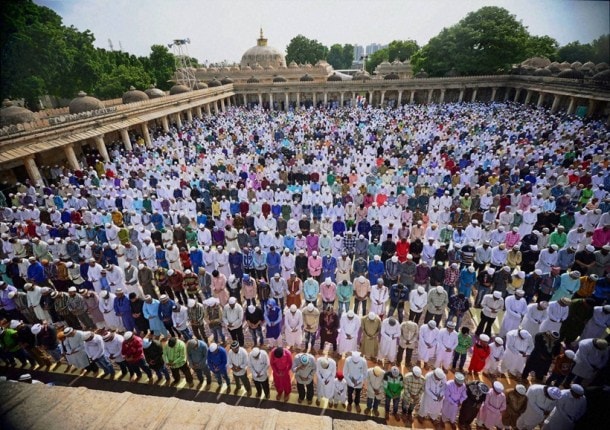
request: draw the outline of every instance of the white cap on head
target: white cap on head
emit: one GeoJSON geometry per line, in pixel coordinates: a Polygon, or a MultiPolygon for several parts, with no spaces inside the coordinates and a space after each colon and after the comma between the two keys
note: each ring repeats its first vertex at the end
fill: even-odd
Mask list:
{"type": "Polygon", "coordinates": [[[361,356],[361,353],[358,351],[353,351],[351,355],[351,357],[353,361],[357,361],[361,356]]]}
{"type": "Polygon", "coordinates": [[[123,336],[124,340],[130,340],[133,336],[133,332],[131,331],[126,331],[123,336]]]}
{"type": "Polygon", "coordinates": [[[420,367],[418,366],[414,366],[412,369],[412,373],[417,377],[421,377],[422,373],[422,371],[420,367]]]}
{"type": "Polygon", "coordinates": [[[231,297],[230,299],[229,297],[228,303],[231,304],[235,304],[237,303],[237,299],[235,297],[231,297]]]}
{"type": "Polygon", "coordinates": [[[254,347],[251,351],[251,355],[255,357],[255,358],[259,356],[260,354],[260,349],[258,347],[254,347]]]}
{"type": "Polygon", "coordinates": [[[193,308],[195,306],[196,302],[196,300],[191,298],[192,299],[188,299],[187,303],[187,307],[189,308],[193,308]]]}
{"type": "Polygon", "coordinates": [[[496,381],[493,383],[493,387],[496,392],[501,393],[504,391],[504,387],[502,383],[500,381],[496,381]]]}
{"type": "Polygon", "coordinates": [[[256,307],[252,304],[247,307],[248,312],[253,313],[256,309],[256,307]]]}
{"type": "Polygon", "coordinates": [[[502,292],[498,291],[494,291],[493,293],[493,297],[498,299],[502,297],[502,292]]]}
{"type": "Polygon", "coordinates": [[[446,377],[445,373],[444,372],[441,368],[436,368],[434,371],[434,376],[439,379],[445,379],[446,377]]]}
{"type": "Polygon", "coordinates": [[[40,324],[33,324],[31,328],[31,333],[35,335],[39,334],[42,330],[42,325],[40,324]]]}
{"type": "Polygon", "coordinates": [[[425,293],[425,288],[421,286],[420,285],[417,289],[418,293],[421,294],[425,293]]]}
{"type": "Polygon", "coordinates": [[[525,386],[521,384],[519,384],[515,386],[515,391],[520,394],[523,395],[525,395],[527,391],[527,390],[525,386]]]}
{"type": "Polygon", "coordinates": [[[211,343],[209,347],[209,351],[211,352],[215,352],[218,348],[218,345],[215,343],[211,343]]]}
{"type": "Polygon", "coordinates": [[[484,342],[488,342],[490,341],[490,337],[489,336],[485,334],[481,334],[479,338],[480,340],[484,342]]]}
{"type": "Polygon", "coordinates": [[[575,357],[575,352],[571,350],[566,350],[564,353],[567,358],[571,360],[573,360],[575,357]]]}
{"type": "Polygon", "coordinates": [[[376,316],[377,315],[373,312],[369,312],[368,317],[368,319],[372,321],[373,320],[375,320],[376,316]]]}
{"type": "Polygon", "coordinates": [[[437,324],[435,320],[430,320],[427,324],[429,328],[433,329],[437,327],[437,324]]]}
{"type": "Polygon", "coordinates": [[[290,306],[290,310],[293,314],[294,313],[296,312],[298,308],[297,307],[295,304],[293,304],[290,306]]]}
{"type": "Polygon", "coordinates": [[[308,311],[313,311],[315,307],[313,304],[314,303],[309,303],[306,308],[307,308],[308,311]]]}

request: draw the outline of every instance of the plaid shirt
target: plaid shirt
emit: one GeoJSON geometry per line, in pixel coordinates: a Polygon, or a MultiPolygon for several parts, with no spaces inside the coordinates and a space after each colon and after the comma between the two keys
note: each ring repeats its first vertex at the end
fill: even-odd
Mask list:
{"type": "Polygon", "coordinates": [[[354,236],[352,235],[348,236],[346,235],[343,239],[343,245],[345,252],[349,254],[353,254],[354,253],[356,240],[354,236]]]}
{"type": "Polygon", "coordinates": [[[425,380],[423,376],[417,377],[412,373],[408,373],[404,378],[404,388],[402,394],[403,399],[408,402],[414,401],[418,404],[420,398],[423,391],[425,380]]]}
{"type": "Polygon", "coordinates": [[[459,276],[459,269],[454,269],[450,267],[449,268],[445,270],[445,274],[443,284],[449,286],[456,286],[459,276]]]}

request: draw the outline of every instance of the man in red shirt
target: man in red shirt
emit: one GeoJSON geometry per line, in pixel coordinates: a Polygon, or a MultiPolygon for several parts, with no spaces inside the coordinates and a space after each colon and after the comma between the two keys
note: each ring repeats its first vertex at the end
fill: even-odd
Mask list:
{"type": "Polygon", "coordinates": [[[141,379],[142,375],[142,371],[144,371],[148,377],[150,383],[152,384],[152,373],[150,368],[144,358],[143,345],[142,339],[128,330],[124,335],[124,340],[121,351],[127,363],[131,378],[131,381],[137,381],[141,379]],[[135,378],[133,374],[137,375],[135,378]]]}
{"type": "Polygon", "coordinates": [[[270,358],[270,367],[272,368],[274,384],[278,393],[276,399],[276,400],[280,400],[283,394],[285,396],[284,400],[287,401],[290,395],[291,389],[291,378],[290,373],[292,366],[292,356],[290,351],[281,347],[277,347],[271,351],[270,358]]]}
{"type": "Polygon", "coordinates": [[[486,334],[481,334],[478,340],[475,344],[473,348],[473,354],[470,363],[469,368],[469,372],[475,372],[475,374],[483,370],[487,358],[490,354],[490,349],[488,343],[490,339],[486,334]]]}

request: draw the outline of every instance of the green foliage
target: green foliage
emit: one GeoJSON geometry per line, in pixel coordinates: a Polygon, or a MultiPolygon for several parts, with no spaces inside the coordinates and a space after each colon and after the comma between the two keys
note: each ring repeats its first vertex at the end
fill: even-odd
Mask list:
{"type": "Polygon", "coordinates": [[[547,52],[554,41],[550,38],[538,38],[530,42],[531,37],[524,25],[505,9],[497,7],[484,7],[469,14],[455,25],[444,29],[412,57],[415,72],[423,68],[432,76],[442,76],[454,67],[461,75],[478,75],[499,73],[509,70],[512,64],[520,62],[527,58],[528,48],[532,51],[547,52]]]}
{"type": "Polygon", "coordinates": [[[410,59],[413,54],[419,50],[419,47],[416,41],[412,40],[398,41],[400,40],[393,40],[388,46],[388,61],[392,62],[396,60],[403,61],[410,59]]]}
{"type": "Polygon", "coordinates": [[[316,40],[309,39],[302,35],[298,35],[292,39],[286,49],[287,53],[286,58],[287,63],[294,61],[299,64],[309,63],[313,65],[320,60],[324,60],[328,57],[329,49],[316,40]]]}
{"type": "Polygon", "coordinates": [[[371,75],[377,66],[384,61],[389,61],[389,52],[388,48],[384,48],[379,50],[368,56],[368,58],[366,61],[365,68],[371,75]]]}
{"type": "Polygon", "coordinates": [[[566,61],[570,63],[577,61],[584,63],[590,61],[595,63],[606,62],[606,63],[610,62],[610,34],[606,34],[588,44],[581,44],[580,42],[576,41],[566,44],[558,49],[558,61],[561,62],[566,61]]]}
{"type": "Polygon", "coordinates": [[[548,58],[552,61],[556,59],[557,56],[558,42],[554,39],[549,36],[530,36],[528,40],[527,40],[524,57],[526,58],[539,57],[544,57],[548,58]]]}
{"type": "Polygon", "coordinates": [[[175,62],[173,54],[169,52],[167,47],[163,45],[153,45],[151,48],[151,52],[148,58],[149,62],[148,69],[151,73],[154,82],[150,83],[156,83],[158,89],[169,90],[173,84],[168,80],[172,79],[175,67],[175,62]]]}
{"type": "Polygon", "coordinates": [[[338,44],[333,44],[330,48],[327,59],[328,63],[332,65],[334,69],[346,69],[350,68],[352,63],[353,57],[353,45],[349,44],[342,45],[338,44]]]}

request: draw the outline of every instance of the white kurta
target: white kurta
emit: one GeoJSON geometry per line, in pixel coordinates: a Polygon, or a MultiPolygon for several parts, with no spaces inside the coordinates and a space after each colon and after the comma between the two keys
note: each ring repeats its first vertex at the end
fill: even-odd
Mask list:
{"type": "Polygon", "coordinates": [[[529,386],[526,395],[528,399],[526,410],[517,420],[517,428],[521,430],[532,430],[544,420],[545,414],[551,411],[557,402],[549,398],[544,391],[545,386],[537,384],[529,386]]]}
{"type": "Polygon", "coordinates": [[[451,362],[453,357],[453,353],[458,344],[458,335],[456,331],[449,332],[446,327],[439,331],[438,340],[436,347],[436,358],[435,367],[442,367],[448,370],[451,366],[451,362]]]}
{"type": "Polygon", "coordinates": [[[570,390],[562,390],[562,396],[557,402],[554,409],[544,422],[542,430],[570,430],[574,428],[577,421],[585,414],[587,406],[587,402],[585,397],[576,398],[571,394],[570,390]]]}
{"type": "Polygon", "coordinates": [[[521,375],[527,358],[522,355],[522,353],[529,355],[534,347],[533,339],[530,334],[522,330],[523,340],[518,334],[518,330],[513,330],[506,335],[506,350],[502,362],[502,368],[503,372],[507,372],[514,375],[521,375]]]}
{"type": "Polygon", "coordinates": [[[508,296],[505,300],[505,310],[499,334],[500,337],[505,337],[508,332],[519,327],[521,321],[527,310],[527,301],[523,298],[518,298],[514,296],[508,296]]]}
{"type": "Polygon", "coordinates": [[[608,359],[608,349],[604,350],[601,350],[594,346],[593,339],[586,339],[581,341],[574,360],[575,364],[572,372],[576,375],[581,377],[586,380],[593,378],[596,374],[598,369],[602,368],[606,363],[608,359]]]}
{"type": "Polygon", "coordinates": [[[386,303],[389,297],[389,292],[388,288],[384,286],[380,289],[376,286],[371,289],[371,295],[370,293],[371,301],[371,311],[380,316],[385,314],[386,303]]]}
{"type": "Polygon", "coordinates": [[[427,324],[420,327],[419,333],[418,350],[418,355],[419,359],[425,362],[431,360],[434,355],[436,351],[436,345],[438,341],[439,328],[430,329],[427,324]]]}
{"type": "Polygon", "coordinates": [[[490,354],[486,360],[484,371],[486,372],[497,373],[499,372],[499,366],[505,353],[504,345],[498,345],[494,342],[489,343],[490,350],[490,354]]]}
{"type": "Polygon", "coordinates": [[[323,398],[332,399],[334,392],[334,383],[336,372],[336,363],[333,359],[327,358],[329,364],[327,369],[323,369],[320,364],[320,360],[318,360],[316,365],[317,367],[316,371],[317,379],[317,399],[323,398]]]}
{"type": "Polygon", "coordinates": [[[419,417],[429,417],[433,420],[439,419],[441,412],[446,384],[446,379],[437,380],[434,376],[434,372],[429,372],[425,378],[424,388],[418,413],[419,417]]]}
{"type": "Polygon", "coordinates": [[[378,357],[380,359],[385,359],[393,363],[396,359],[398,340],[400,337],[400,324],[394,319],[394,326],[390,325],[390,319],[386,319],[382,322],[381,331],[380,345],[378,357]]]}
{"type": "Polygon", "coordinates": [[[303,319],[301,310],[297,309],[294,315],[291,311],[287,310],[284,313],[284,330],[287,346],[300,346],[302,341],[303,333],[302,329],[303,325],[303,319]]]}
{"type": "Polygon", "coordinates": [[[348,352],[353,351],[358,349],[358,336],[361,325],[361,319],[356,316],[350,320],[347,316],[347,312],[344,312],[341,317],[340,322],[340,330],[338,336],[338,352],[341,354],[348,352]]]}
{"type": "Polygon", "coordinates": [[[52,322],[51,316],[48,311],[44,310],[40,305],[40,301],[42,293],[42,287],[35,285],[31,289],[27,291],[27,300],[28,306],[32,307],[35,315],[40,321],[45,321],[52,322]]]}
{"type": "Polygon", "coordinates": [[[547,310],[547,317],[543,321],[541,325],[539,330],[540,332],[553,331],[559,332],[562,324],[565,319],[567,319],[569,308],[568,306],[561,306],[558,301],[554,301],[549,303],[547,310]]]}
{"type": "Polygon", "coordinates": [[[116,330],[125,330],[122,322],[122,318],[116,315],[114,311],[114,306],[115,294],[110,293],[108,298],[100,298],[99,303],[99,309],[102,314],[104,318],[105,324],[105,329],[116,330]]]}
{"type": "Polygon", "coordinates": [[[68,337],[64,340],[63,345],[65,348],[66,358],[69,364],[81,369],[83,369],[90,365],[89,359],[85,350],[85,346],[83,332],[79,330],[76,330],[74,336],[68,337]]]}
{"type": "Polygon", "coordinates": [[[522,323],[521,327],[529,332],[533,337],[540,331],[540,326],[543,320],[547,319],[547,309],[540,310],[537,303],[532,303],[528,305],[527,310],[522,323]]]}

